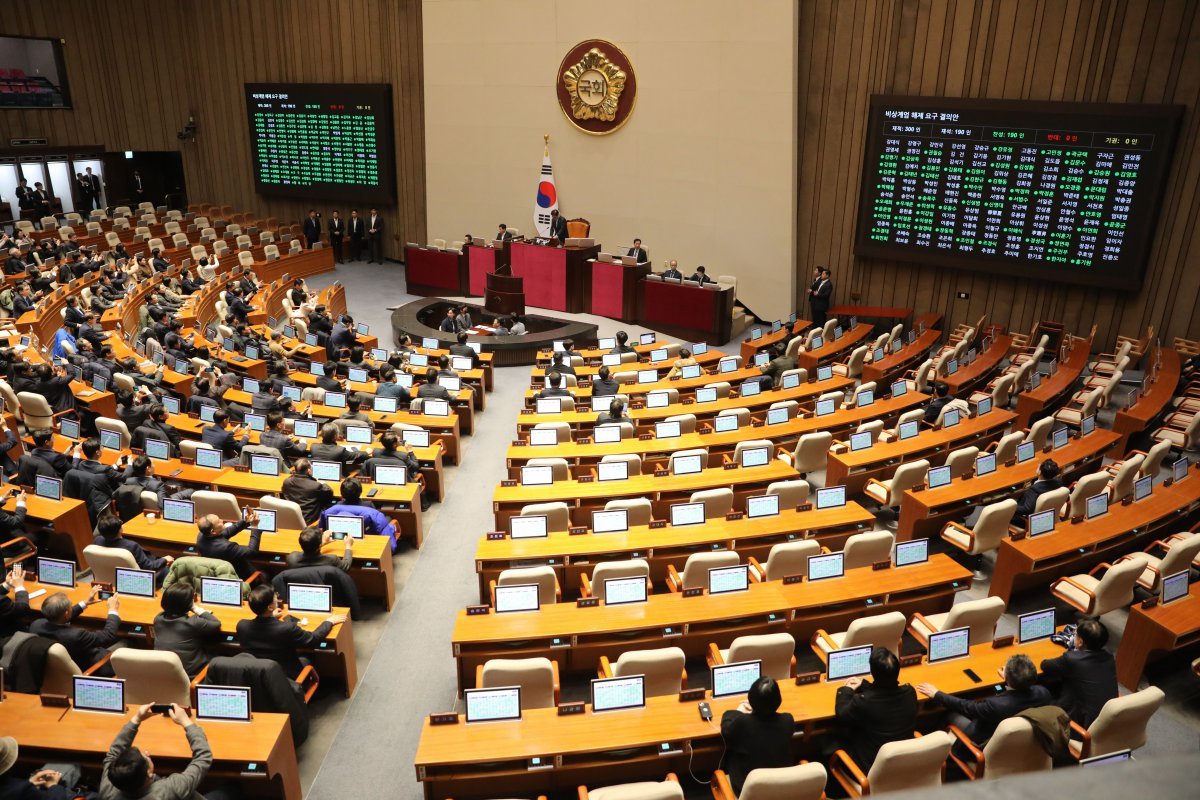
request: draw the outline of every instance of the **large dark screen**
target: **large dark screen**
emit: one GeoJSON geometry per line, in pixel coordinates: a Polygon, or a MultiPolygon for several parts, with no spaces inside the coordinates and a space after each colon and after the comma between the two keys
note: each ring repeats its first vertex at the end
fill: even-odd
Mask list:
{"type": "Polygon", "coordinates": [[[338,199],[390,203],[395,195],[391,95],[387,84],[245,84],[247,114],[256,185],[259,193],[317,199],[338,199]]]}
{"type": "Polygon", "coordinates": [[[855,245],[855,254],[1102,287],[1133,289],[1140,287],[1183,107],[1057,103],[918,97],[872,96],[855,245]]]}
{"type": "Polygon", "coordinates": [[[0,36],[0,108],[70,108],[71,104],[61,42],[54,38],[0,36]]]}

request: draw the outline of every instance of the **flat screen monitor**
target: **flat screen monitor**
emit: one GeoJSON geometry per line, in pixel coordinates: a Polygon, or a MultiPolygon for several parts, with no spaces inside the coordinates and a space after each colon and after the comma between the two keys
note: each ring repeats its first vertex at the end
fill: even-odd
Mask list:
{"type": "Polygon", "coordinates": [[[900,440],[904,440],[912,438],[918,435],[920,428],[920,420],[909,420],[900,424],[898,434],[900,440]]]}
{"type": "Polygon", "coordinates": [[[1189,592],[1189,571],[1185,570],[1162,577],[1162,594],[1161,601],[1164,605],[1180,599],[1187,596],[1189,592]]]}
{"type": "Polygon", "coordinates": [[[358,323],[356,326],[356,331],[358,335],[365,336],[369,335],[369,325],[366,323],[358,323]]]}
{"type": "Polygon", "coordinates": [[[826,381],[832,379],[833,376],[832,365],[824,365],[817,368],[817,381],[826,381]]]}
{"type": "Polygon", "coordinates": [[[277,514],[275,510],[260,508],[253,509],[258,519],[254,526],[255,529],[264,532],[277,532],[277,514]]]}
{"type": "Polygon", "coordinates": [[[1028,519],[1028,536],[1034,537],[1046,534],[1051,532],[1055,529],[1056,515],[1057,513],[1055,509],[1049,509],[1044,511],[1031,514],[1028,519]]]}
{"type": "Polygon", "coordinates": [[[818,417],[829,415],[835,412],[836,408],[836,399],[827,398],[818,400],[815,405],[815,415],[818,417]]]}
{"type": "Polygon", "coordinates": [[[360,517],[348,514],[334,514],[326,517],[326,528],[333,534],[342,534],[342,538],[348,536],[353,539],[361,539],[364,535],[364,520],[360,517]]]}
{"type": "Polygon", "coordinates": [[[203,404],[199,408],[199,416],[201,421],[207,423],[212,423],[214,420],[214,416],[219,407],[214,405],[203,404]]]}
{"type": "Polygon", "coordinates": [[[670,506],[671,524],[674,527],[686,526],[703,524],[705,520],[705,513],[704,503],[678,503],[670,506]]]}
{"type": "Polygon", "coordinates": [[[1054,431],[1052,437],[1052,447],[1056,450],[1066,446],[1069,440],[1069,430],[1065,427],[1054,431]]]}
{"type": "Polygon", "coordinates": [[[438,378],[438,384],[446,388],[448,392],[454,393],[459,392],[462,388],[461,377],[443,375],[438,378]]]}
{"type": "Polygon", "coordinates": [[[708,572],[708,594],[721,594],[749,590],[749,576],[747,564],[726,567],[710,568],[708,572]]]}
{"type": "Polygon", "coordinates": [[[809,348],[809,352],[821,349],[824,345],[824,338],[821,336],[815,336],[811,341],[809,348]]]}
{"type": "Polygon", "coordinates": [[[737,415],[733,414],[725,414],[716,416],[713,423],[714,431],[718,433],[734,431],[739,428],[740,421],[737,415]]]}
{"type": "Polygon", "coordinates": [[[647,602],[648,585],[646,578],[639,576],[605,579],[604,584],[604,605],[618,605],[647,602]]]}
{"type": "Polygon", "coordinates": [[[664,348],[658,348],[650,352],[650,363],[659,363],[668,359],[668,351],[664,348]]]}
{"type": "Polygon", "coordinates": [[[718,373],[727,373],[736,371],[738,367],[737,360],[731,356],[718,360],[718,373]]]}
{"type": "Polygon", "coordinates": [[[1153,475],[1147,475],[1137,480],[1134,485],[1134,497],[1135,501],[1139,501],[1147,497],[1152,493],[1153,481],[1153,475]]]}
{"type": "Polygon", "coordinates": [[[616,399],[613,395],[593,395],[589,400],[591,411],[598,413],[610,411],[611,403],[616,399]]]}
{"type": "Polygon", "coordinates": [[[801,380],[800,374],[793,372],[782,376],[781,383],[781,389],[793,389],[799,387],[801,380]]]}
{"type": "Polygon", "coordinates": [[[103,429],[99,431],[100,435],[101,447],[104,449],[120,451],[122,449],[121,444],[121,436],[120,431],[103,429]]]}
{"type": "Polygon", "coordinates": [[[558,444],[558,431],[553,428],[538,428],[536,427],[530,430],[529,437],[529,444],[532,446],[554,446],[558,444]]]}
{"type": "Polygon", "coordinates": [[[953,408],[949,408],[943,413],[941,428],[950,428],[959,424],[961,415],[959,409],[953,408]]]}
{"type": "Polygon", "coordinates": [[[928,488],[933,489],[940,488],[949,485],[951,481],[951,468],[948,466],[942,466],[928,470],[927,475],[927,482],[928,488]]]}
{"type": "Polygon", "coordinates": [[[537,465],[531,466],[527,465],[520,468],[520,481],[522,486],[540,486],[551,485],[553,482],[553,467],[548,465],[537,465]]]}
{"type": "Polygon", "coordinates": [[[1036,443],[1032,441],[1028,441],[1018,445],[1017,450],[1017,463],[1023,463],[1033,459],[1036,453],[1036,443]]]}
{"type": "Polygon", "coordinates": [[[697,364],[689,364],[681,367],[680,370],[680,376],[682,379],[689,380],[697,378],[701,375],[701,367],[697,364]]]}
{"type": "Polygon", "coordinates": [[[1189,465],[1189,461],[1187,457],[1183,457],[1172,463],[1172,474],[1173,480],[1177,482],[1182,480],[1187,476],[1187,472],[1189,465]]]}
{"type": "Polygon", "coordinates": [[[39,582],[44,584],[61,587],[74,588],[76,567],[73,561],[39,557],[37,561],[37,577],[39,582]]]}
{"type": "Polygon", "coordinates": [[[807,559],[807,572],[809,582],[842,577],[844,573],[844,554],[840,552],[811,556],[807,559]]]}
{"type": "Polygon", "coordinates": [[[374,473],[373,477],[376,484],[383,486],[403,486],[407,484],[407,467],[400,465],[392,465],[376,464],[374,467],[374,473]]]}
{"type": "Polygon", "coordinates": [[[332,586],[325,585],[290,583],[287,589],[287,606],[290,611],[295,611],[321,613],[330,613],[332,609],[332,586]]]}
{"type": "Polygon", "coordinates": [[[155,597],[155,572],[148,570],[121,568],[115,568],[115,589],[118,594],[123,595],[151,598],[155,597]]]}
{"type": "Polygon", "coordinates": [[[678,438],[681,434],[681,424],[677,421],[664,421],[655,423],[655,439],[667,439],[678,438]]]}
{"type": "Polygon", "coordinates": [[[381,348],[371,348],[371,359],[377,362],[383,362],[388,360],[388,351],[381,348]]]}
{"type": "Polygon", "coordinates": [[[932,664],[954,659],[963,658],[969,655],[970,647],[970,627],[962,627],[938,632],[930,634],[928,641],[928,662],[932,664]]]}
{"type": "Polygon", "coordinates": [[[251,455],[251,461],[250,468],[251,474],[267,476],[275,476],[279,475],[280,469],[280,463],[279,459],[273,456],[257,455],[251,455]]]}
{"type": "Polygon", "coordinates": [[[849,443],[851,452],[857,452],[871,447],[873,443],[872,439],[872,435],[870,431],[864,431],[851,434],[849,443]]]}
{"type": "Polygon", "coordinates": [[[747,518],[752,519],[767,517],[776,516],[780,513],[780,499],[779,495],[748,496],[746,505],[747,513],[746,511],[747,518]]]}
{"type": "Polygon", "coordinates": [[[616,342],[615,338],[609,337],[602,338],[599,338],[597,344],[597,348],[603,350],[611,350],[616,346],[616,342]]]}
{"type": "Polygon", "coordinates": [[[873,351],[872,360],[873,363],[877,363],[883,360],[886,356],[886,346],[880,346],[873,351]]]}
{"type": "Polygon", "coordinates": [[[600,462],[597,466],[597,480],[601,481],[626,480],[629,475],[629,463],[624,461],[618,461],[616,462],[600,462]]]}
{"type": "Polygon", "coordinates": [[[80,422],[73,420],[64,419],[60,419],[59,428],[59,433],[64,437],[73,440],[79,440],[80,422]]]}
{"type": "Polygon", "coordinates": [[[357,383],[365,383],[369,381],[369,374],[367,370],[362,368],[349,368],[347,375],[349,381],[357,383]]]}
{"type": "Polygon", "coordinates": [[[548,534],[548,515],[520,515],[509,518],[509,531],[511,539],[547,538],[548,534]]]}
{"type": "Polygon", "coordinates": [[[35,479],[35,496],[42,498],[56,501],[62,499],[62,480],[57,478],[41,475],[37,475],[35,479]]]}
{"type": "Polygon", "coordinates": [[[1107,493],[1101,493],[1087,498],[1086,503],[1086,519],[1090,520],[1105,514],[1108,510],[1108,497],[1107,493]]]}
{"type": "Polygon", "coordinates": [[[244,421],[247,427],[252,431],[261,433],[265,430],[266,422],[266,418],[264,415],[248,413],[244,415],[244,421]]]}
{"type": "Polygon", "coordinates": [[[896,567],[901,567],[928,562],[929,552],[929,539],[915,539],[896,543],[893,562],[896,567]]]}
{"type": "Polygon", "coordinates": [[[1104,764],[1111,764],[1127,762],[1133,760],[1131,749],[1125,749],[1107,754],[1079,760],[1079,766],[1092,766],[1104,764]]]}
{"type": "Polygon", "coordinates": [[[345,438],[348,443],[355,444],[369,444],[373,439],[373,431],[371,427],[364,425],[355,424],[345,426],[345,438]]]}
{"type": "Polygon", "coordinates": [[[629,527],[627,509],[620,509],[592,511],[592,532],[596,534],[619,532],[626,532],[629,527]]]}
{"type": "Polygon", "coordinates": [[[164,396],[160,399],[163,405],[168,414],[180,414],[180,402],[178,398],[168,396],[164,396]]]}
{"type": "Polygon", "coordinates": [[[699,404],[704,403],[715,402],[717,399],[717,390],[714,388],[707,387],[697,388],[695,394],[695,402],[699,404]]]}
{"type": "Polygon", "coordinates": [[[198,447],[195,452],[195,462],[196,466],[212,469],[220,469],[223,464],[222,455],[221,451],[212,448],[204,447],[198,447]]]}
{"type": "Polygon", "coordinates": [[[294,421],[293,431],[296,436],[302,438],[312,439],[316,438],[319,432],[320,425],[318,421],[311,420],[298,419],[294,421]]]}
{"type": "Polygon", "coordinates": [[[670,462],[672,474],[677,475],[699,474],[703,469],[703,462],[704,456],[700,454],[684,455],[672,458],[670,462]]]}
{"type": "Polygon", "coordinates": [[[347,397],[346,393],[338,392],[331,392],[327,391],[324,396],[323,405],[332,408],[346,408],[347,401],[347,397]]]}
{"type": "MultiPolygon", "coordinates": [[[[252,170],[256,191],[263,195],[318,200],[339,200],[390,205],[396,198],[391,85],[387,83],[245,83],[244,90],[252,170]]],[[[363,211],[364,226],[370,224],[369,212],[363,211]]]]}
{"type": "Polygon", "coordinates": [[[767,425],[776,425],[786,423],[789,419],[789,408],[785,407],[777,407],[768,410],[766,420],[767,425]]]}
{"type": "Polygon", "coordinates": [[[260,391],[260,386],[259,381],[251,378],[243,378],[242,385],[243,391],[250,394],[254,394],[260,391]]]}
{"type": "Polygon", "coordinates": [[[714,699],[730,696],[745,694],[762,673],[762,660],[753,660],[716,666],[711,667],[711,677],[712,695],[714,699]]]}
{"type": "Polygon", "coordinates": [[[468,371],[472,369],[474,365],[471,357],[463,356],[452,356],[450,360],[452,369],[456,371],[468,371]]]}
{"type": "Polygon", "coordinates": [[[644,707],[645,703],[644,675],[636,675],[602,679],[592,679],[591,684],[591,704],[594,713],[644,707]]]}
{"type": "Polygon", "coordinates": [[[1055,610],[1051,608],[1026,613],[1018,616],[1018,642],[1022,644],[1049,638],[1055,631],[1055,610]]]}
{"type": "Polygon", "coordinates": [[[311,461],[313,478],[319,481],[326,481],[337,482],[342,479],[342,463],[334,461],[315,460],[311,461]]]}
{"type": "Polygon", "coordinates": [[[536,611],[540,610],[539,586],[535,584],[517,584],[513,585],[496,586],[494,593],[494,608],[497,613],[536,611]]]}
{"type": "Polygon", "coordinates": [[[153,439],[146,439],[144,443],[145,454],[152,459],[165,461],[170,459],[170,444],[165,441],[153,439]]]}
{"type": "Polygon", "coordinates": [[[249,722],[251,718],[251,689],[247,687],[202,685],[196,687],[196,719],[203,720],[238,722],[249,722]]]}
{"type": "Polygon", "coordinates": [[[893,383],[891,387],[891,394],[893,398],[901,397],[907,394],[908,390],[907,380],[898,380],[893,383]]]}
{"type": "Polygon", "coordinates": [[[200,577],[200,594],[201,602],[206,605],[217,605],[231,607],[242,607],[242,582],[238,580],[207,577],[200,577]]]}
{"type": "Polygon", "coordinates": [[[76,674],[73,678],[73,706],[75,710],[112,713],[125,713],[125,680],[115,678],[102,678],[76,674]]]}
{"type": "Polygon", "coordinates": [[[843,681],[849,678],[870,674],[870,655],[873,647],[866,646],[837,649],[828,653],[827,660],[826,680],[830,682],[843,681]]]}
{"type": "Polygon", "coordinates": [[[521,716],[520,687],[477,689],[464,690],[467,724],[475,723],[510,720],[519,720],[521,716]]]}
{"type": "Polygon", "coordinates": [[[996,471],[997,467],[997,458],[995,453],[988,453],[977,457],[975,464],[975,477],[981,477],[990,474],[996,471]]]}
{"type": "Polygon", "coordinates": [[[646,370],[637,370],[637,382],[639,385],[652,384],[657,382],[659,378],[657,370],[651,369],[646,370]]]}
{"type": "Polygon", "coordinates": [[[670,396],[668,392],[659,390],[647,393],[645,403],[645,407],[650,409],[667,407],[670,403],[670,396]]]}
{"type": "Polygon", "coordinates": [[[856,403],[856,407],[865,407],[874,403],[874,394],[872,390],[859,390],[855,395],[856,403]]]}
{"type": "Polygon", "coordinates": [[[430,432],[426,429],[410,429],[406,428],[401,431],[402,441],[414,448],[421,448],[429,446],[430,438],[430,432]]]}
{"type": "Polygon", "coordinates": [[[739,388],[739,394],[743,397],[750,397],[755,396],[761,393],[762,387],[761,383],[756,379],[750,379],[741,384],[739,388]]]}
{"type": "Polygon", "coordinates": [[[957,359],[949,359],[946,363],[946,375],[951,376],[957,373],[959,367],[959,363],[957,359]]]}
{"type": "Polygon", "coordinates": [[[836,486],[817,489],[816,508],[819,510],[842,507],[846,505],[846,486],[836,486]]]}
{"type": "Polygon", "coordinates": [[[759,367],[766,366],[770,361],[770,355],[767,353],[759,353],[754,356],[754,364],[759,367]]]}
{"type": "Polygon", "coordinates": [[[708,351],[708,344],[705,342],[697,342],[691,344],[691,350],[694,356],[700,356],[708,351]]]}
{"type": "Polygon", "coordinates": [[[598,426],[593,429],[593,441],[597,444],[610,444],[620,442],[622,437],[622,426],[619,424],[607,424],[598,426]]]}
{"type": "Polygon", "coordinates": [[[980,399],[976,405],[976,416],[982,416],[990,412],[992,408],[992,399],[989,397],[985,397],[980,399]]]}
{"type": "Polygon", "coordinates": [[[439,399],[424,398],[421,409],[424,415],[433,416],[445,417],[449,416],[450,410],[448,401],[439,399]]]}
{"type": "Polygon", "coordinates": [[[740,458],[740,466],[744,468],[763,466],[769,463],[770,459],[770,447],[755,447],[745,448],[741,451],[740,458]]]}
{"type": "Polygon", "coordinates": [[[602,355],[601,360],[602,365],[605,366],[612,367],[620,365],[622,361],[621,355],[616,353],[609,353],[602,355]]]}
{"type": "Polygon", "coordinates": [[[656,334],[652,332],[641,334],[639,338],[639,345],[648,345],[656,343],[656,334]]]}
{"type": "Polygon", "coordinates": [[[1086,417],[1081,420],[1081,435],[1085,436],[1093,432],[1096,427],[1096,418],[1094,414],[1086,417]]]}

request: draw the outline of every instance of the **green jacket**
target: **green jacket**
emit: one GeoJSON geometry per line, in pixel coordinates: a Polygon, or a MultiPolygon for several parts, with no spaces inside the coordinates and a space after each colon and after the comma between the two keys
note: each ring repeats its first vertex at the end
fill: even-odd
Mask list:
{"type": "MultiPolygon", "coordinates": [[[[238,575],[231,564],[225,560],[196,556],[188,556],[177,559],[172,565],[163,583],[163,590],[179,580],[188,580],[199,589],[199,577],[210,577],[230,579],[238,579],[238,575]]],[[[249,584],[242,582],[242,598],[247,599],[249,592],[249,584]]]]}

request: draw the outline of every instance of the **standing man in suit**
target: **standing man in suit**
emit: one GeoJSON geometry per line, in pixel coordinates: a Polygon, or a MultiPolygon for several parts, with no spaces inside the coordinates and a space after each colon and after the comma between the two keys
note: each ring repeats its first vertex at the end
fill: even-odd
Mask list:
{"type": "Polygon", "coordinates": [[[365,226],[364,221],[359,215],[357,209],[352,209],[350,219],[348,223],[348,232],[350,240],[350,257],[352,261],[358,261],[361,257],[365,236],[365,226]]]}
{"type": "Polygon", "coordinates": [[[649,258],[646,250],[642,248],[642,240],[639,238],[634,238],[632,247],[628,251],[626,255],[630,257],[635,257],[638,264],[649,262],[649,258]]]}
{"type": "Polygon", "coordinates": [[[84,179],[88,186],[90,199],[94,208],[102,208],[101,204],[102,186],[100,177],[93,173],[92,167],[87,167],[84,179]]]}
{"type": "Polygon", "coordinates": [[[384,221],[376,208],[371,208],[366,227],[366,236],[369,249],[368,263],[374,262],[383,263],[383,254],[384,221]]]}
{"type": "Polygon", "coordinates": [[[560,244],[564,242],[567,237],[567,229],[566,220],[562,218],[557,209],[554,209],[551,213],[551,217],[549,227],[549,234],[551,239],[557,239],[560,244]]]}
{"type": "Polygon", "coordinates": [[[145,201],[146,192],[142,178],[138,170],[134,170],[131,179],[134,201],[138,203],[145,201]]]}
{"type": "Polygon", "coordinates": [[[307,249],[312,249],[315,243],[319,241],[321,233],[320,216],[315,209],[310,209],[308,215],[303,224],[303,234],[305,238],[307,249]]]}
{"type": "Polygon", "coordinates": [[[1073,648],[1057,658],[1043,660],[1041,668],[1047,681],[1061,686],[1057,704],[1067,712],[1071,721],[1086,729],[1096,718],[1107,701],[1118,696],[1118,689],[1114,657],[1104,649],[1109,637],[1107,629],[1096,617],[1082,619],[1077,625],[1073,648]]]}
{"type": "Polygon", "coordinates": [[[823,326],[826,321],[832,292],[831,273],[827,268],[821,268],[819,278],[810,290],[810,303],[812,311],[814,328],[823,326]]]}
{"type": "Polygon", "coordinates": [[[502,223],[499,224],[497,233],[495,237],[495,241],[511,241],[513,237],[512,233],[508,232],[506,224],[502,223]]]}
{"type": "Polygon", "coordinates": [[[15,192],[19,208],[21,212],[30,211],[33,209],[33,191],[28,186],[28,181],[22,177],[15,192]]]}
{"type": "Polygon", "coordinates": [[[330,244],[333,251],[335,262],[339,264],[345,263],[343,256],[343,239],[345,232],[345,225],[338,210],[334,210],[328,224],[328,232],[330,244]]]}
{"type": "Polygon", "coordinates": [[[39,217],[51,215],[51,209],[50,196],[45,190],[41,182],[35,182],[34,186],[34,190],[32,194],[33,206],[35,212],[39,217]]]}
{"type": "Polygon", "coordinates": [[[842,728],[840,739],[856,764],[865,772],[869,771],[880,749],[884,744],[911,738],[918,711],[916,692],[910,684],[899,685],[898,681],[900,670],[898,657],[885,647],[874,647],[869,658],[871,681],[855,676],[837,690],[835,701],[835,715],[842,728]]]}

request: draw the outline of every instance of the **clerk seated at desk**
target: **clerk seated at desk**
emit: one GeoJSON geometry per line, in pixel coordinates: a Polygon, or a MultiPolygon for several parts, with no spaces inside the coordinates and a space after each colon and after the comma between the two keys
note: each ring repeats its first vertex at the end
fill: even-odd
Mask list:
{"type": "Polygon", "coordinates": [[[713,284],[717,283],[707,275],[704,266],[698,266],[693,274],[690,278],[691,281],[695,281],[703,285],[707,283],[713,284]]]}
{"type": "Polygon", "coordinates": [[[572,393],[564,387],[564,379],[562,375],[556,371],[551,371],[546,374],[545,382],[546,386],[535,395],[535,399],[562,397],[573,397],[572,393]]]}
{"type": "Polygon", "coordinates": [[[935,384],[934,391],[935,396],[925,406],[924,421],[931,425],[937,421],[939,415],[944,407],[950,403],[953,399],[950,394],[950,386],[943,381],[939,381],[935,384]]]}
{"type": "Polygon", "coordinates": [[[326,638],[336,624],[345,623],[346,615],[331,615],[314,630],[310,632],[301,628],[294,617],[281,615],[274,589],[268,584],[260,584],[251,590],[248,602],[250,609],[256,616],[252,619],[243,619],[237,623],[236,632],[237,639],[243,650],[257,657],[272,660],[280,664],[287,676],[294,681],[305,666],[304,660],[298,655],[297,650],[315,648],[326,638]]]}
{"type": "Polygon", "coordinates": [[[498,225],[498,230],[494,238],[495,241],[511,241],[513,238],[513,234],[507,230],[506,224],[502,223],[498,225]]]}
{"type": "Polygon", "coordinates": [[[676,260],[671,260],[668,264],[668,268],[660,275],[665,279],[671,279],[682,280],[683,276],[678,268],[678,264],[676,260]]]}
{"type": "Polygon", "coordinates": [[[447,309],[446,316],[440,323],[439,328],[440,332],[455,333],[457,330],[456,322],[457,314],[456,308],[452,307],[447,309]]]}
{"type": "Polygon", "coordinates": [[[649,262],[648,252],[642,246],[642,240],[639,238],[635,238],[632,245],[627,251],[626,256],[635,258],[637,263],[641,264],[649,262]]]}
{"type": "Polygon", "coordinates": [[[508,336],[512,335],[511,327],[513,323],[508,317],[502,317],[497,320],[494,332],[494,336],[508,336]]]}
{"type": "Polygon", "coordinates": [[[511,320],[510,331],[513,336],[524,335],[527,333],[527,328],[520,314],[513,313],[511,320]]]}

